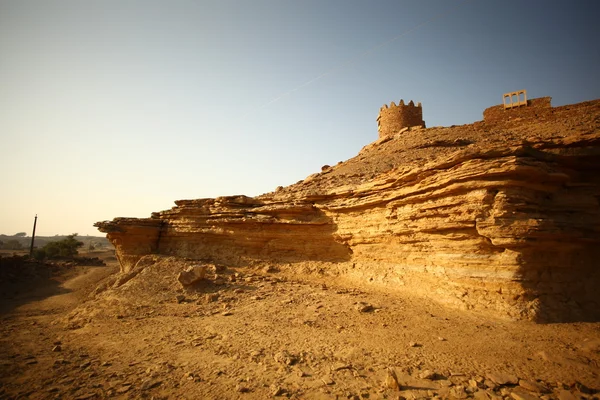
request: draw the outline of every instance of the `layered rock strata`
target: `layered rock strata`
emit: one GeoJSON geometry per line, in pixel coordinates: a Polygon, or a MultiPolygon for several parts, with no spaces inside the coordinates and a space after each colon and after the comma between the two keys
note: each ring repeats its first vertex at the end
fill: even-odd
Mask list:
{"type": "Polygon", "coordinates": [[[600,318],[599,263],[600,249],[600,100],[544,110],[542,119],[526,108],[508,115],[485,111],[494,117],[469,125],[447,128],[411,129],[395,136],[383,138],[365,147],[358,156],[291,186],[254,198],[239,196],[177,201],[173,209],[156,213],[146,219],[121,218],[95,224],[115,246],[124,272],[130,271],[143,255],[153,253],[172,255],[240,267],[266,262],[303,273],[312,271],[339,275],[359,284],[382,285],[390,289],[407,291],[460,307],[491,312],[495,315],[544,321],[593,320],[600,318]]]}

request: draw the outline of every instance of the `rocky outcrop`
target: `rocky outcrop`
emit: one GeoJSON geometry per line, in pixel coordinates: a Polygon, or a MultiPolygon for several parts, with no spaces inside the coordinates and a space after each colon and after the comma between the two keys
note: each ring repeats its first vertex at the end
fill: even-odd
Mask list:
{"type": "Polygon", "coordinates": [[[238,266],[267,262],[297,273],[315,272],[335,274],[359,284],[380,285],[390,289],[407,291],[459,307],[490,312],[495,315],[544,321],[587,320],[600,318],[600,275],[596,261],[600,255],[600,100],[546,110],[540,120],[529,110],[520,109],[501,114],[486,111],[491,117],[475,124],[448,128],[413,129],[379,140],[364,148],[357,157],[313,175],[302,182],[255,198],[240,196],[177,201],[175,207],[143,219],[119,219],[95,224],[115,245],[124,272],[129,271],[144,254],[156,253],[238,266]]]}

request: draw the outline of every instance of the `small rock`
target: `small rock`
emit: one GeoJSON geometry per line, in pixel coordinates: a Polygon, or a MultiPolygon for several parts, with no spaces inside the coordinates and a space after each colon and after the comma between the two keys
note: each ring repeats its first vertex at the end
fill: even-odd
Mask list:
{"type": "Polygon", "coordinates": [[[412,341],[408,343],[408,346],[411,347],[420,347],[422,346],[418,343],[416,342],[412,342],[412,341]]]}
{"type": "Polygon", "coordinates": [[[581,392],[581,393],[588,394],[593,394],[594,392],[594,391],[578,381],[575,384],[575,388],[581,392]]]}
{"type": "Polygon", "coordinates": [[[558,400],[577,400],[577,397],[567,390],[560,390],[557,396],[558,400]]]}
{"type": "Polygon", "coordinates": [[[277,385],[273,384],[270,387],[271,395],[276,397],[279,396],[283,395],[285,392],[285,390],[281,387],[277,385]]]}
{"type": "Polygon", "coordinates": [[[272,266],[267,266],[263,268],[263,272],[266,273],[275,273],[280,271],[276,268],[272,266]]]}
{"type": "Polygon", "coordinates": [[[434,372],[430,370],[425,370],[419,374],[419,378],[421,379],[434,380],[437,376],[438,375],[434,372]]]}
{"type": "Polygon", "coordinates": [[[209,303],[218,301],[220,295],[218,294],[220,293],[207,293],[204,298],[206,303],[209,303]]]}
{"type": "Polygon", "coordinates": [[[177,278],[180,283],[184,286],[188,286],[193,284],[201,280],[205,277],[207,266],[190,266],[185,270],[179,273],[177,278]]]}
{"type": "Polygon", "coordinates": [[[359,312],[363,313],[370,312],[374,310],[374,308],[371,304],[363,302],[359,302],[356,304],[356,308],[359,312]]]}
{"type": "Polygon", "coordinates": [[[140,388],[142,389],[140,390],[148,390],[157,387],[162,384],[162,381],[158,380],[147,380],[143,382],[140,388]]]}
{"type": "Polygon", "coordinates": [[[486,375],[489,379],[499,385],[517,385],[519,382],[519,378],[511,374],[501,373],[490,373],[486,375]]]}
{"type": "Polygon", "coordinates": [[[511,391],[510,395],[513,399],[518,400],[537,400],[540,398],[537,396],[535,396],[524,391],[520,390],[516,390],[512,392],[511,391]]]}
{"type": "Polygon", "coordinates": [[[125,393],[130,390],[131,386],[132,385],[125,385],[115,391],[120,394],[121,394],[125,393]]]}
{"type": "Polygon", "coordinates": [[[83,394],[73,398],[76,400],[86,400],[91,399],[95,397],[97,397],[96,393],[91,392],[89,393],[83,394]]]}
{"type": "Polygon", "coordinates": [[[400,385],[397,376],[395,372],[392,368],[388,368],[387,371],[387,375],[385,381],[385,386],[390,389],[395,390],[400,390],[400,385]]]}
{"type": "Polygon", "coordinates": [[[441,341],[447,341],[447,339],[443,337],[438,337],[438,340],[441,341]]]}
{"type": "Polygon", "coordinates": [[[177,295],[175,299],[178,304],[183,303],[185,300],[185,296],[183,295],[177,295]]]}
{"type": "Polygon", "coordinates": [[[221,313],[222,316],[230,316],[234,314],[231,311],[227,310],[221,313]]]}
{"type": "Polygon", "coordinates": [[[473,398],[479,400],[490,400],[491,398],[486,391],[478,391],[474,393],[473,394],[473,398]]]}
{"type": "Polygon", "coordinates": [[[539,393],[545,393],[549,392],[548,388],[542,384],[535,382],[523,380],[521,380],[523,379],[519,380],[519,386],[529,391],[539,393]]]}
{"type": "Polygon", "coordinates": [[[297,357],[296,357],[285,350],[279,352],[274,355],[274,360],[277,362],[287,365],[294,365],[298,361],[297,357]]]}
{"type": "Polygon", "coordinates": [[[236,391],[240,393],[246,393],[250,392],[250,389],[248,387],[238,384],[236,386],[236,391]]]}
{"type": "Polygon", "coordinates": [[[345,369],[350,369],[351,367],[349,364],[343,363],[340,362],[333,365],[331,369],[333,371],[339,371],[345,369]]]}
{"type": "Polygon", "coordinates": [[[450,393],[451,397],[458,399],[462,399],[467,398],[467,394],[463,385],[458,385],[456,386],[455,386],[450,389],[450,393]]]}
{"type": "Polygon", "coordinates": [[[487,379],[485,381],[484,379],[483,385],[487,388],[491,390],[496,390],[498,386],[498,385],[491,381],[492,380],[487,379]]]}
{"type": "Polygon", "coordinates": [[[330,377],[332,376],[327,375],[323,377],[322,376],[321,380],[324,384],[330,386],[335,384],[335,381],[330,377]]]}

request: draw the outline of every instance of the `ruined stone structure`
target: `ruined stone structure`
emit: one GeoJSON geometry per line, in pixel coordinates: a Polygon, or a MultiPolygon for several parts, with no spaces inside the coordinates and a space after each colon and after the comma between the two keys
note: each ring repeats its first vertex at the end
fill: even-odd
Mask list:
{"type": "Polygon", "coordinates": [[[536,118],[538,119],[547,117],[553,113],[553,109],[551,105],[551,97],[543,97],[529,100],[525,100],[525,105],[522,100],[512,104],[520,104],[520,106],[513,106],[507,107],[506,103],[487,108],[483,113],[485,123],[486,122],[495,122],[508,121],[512,119],[536,118]]]}
{"type": "Polygon", "coordinates": [[[378,126],[379,138],[381,138],[392,135],[404,128],[419,126],[424,128],[425,126],[422,115],[422,107],[420,101],[416,106],[412,100],[405,106],[404,100],[401,100],[397,106],[393,101],[388,108],[387,104],[382,107],[377,118],[378,126]]]}
{"type": "Polygon", "coordinates": [[[504,109],[509,109],[523,106],[527,106],[527,95],[526,90],[522,90],[514,92],[506,93],[503,96],[503,103],[504,109]]]}

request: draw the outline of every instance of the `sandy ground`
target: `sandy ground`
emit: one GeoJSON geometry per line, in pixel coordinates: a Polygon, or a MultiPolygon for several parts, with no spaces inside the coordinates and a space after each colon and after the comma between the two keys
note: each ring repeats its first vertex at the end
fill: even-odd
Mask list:
{"type": "Polygon", "coordinates": [[[113,283],[118,269],[114,262],[106,267],[79,267],[44,281],[3,297],[0,330],[0,399],[102,399],[259,399],[281,397],[300,399],[498,398],[515,399],[544,398],[553,399],[598,398],[600,386],[600,323],[552,324],[545,325],[491,319],[482,315],[448,309],[430,301],[377,291],[373,288],[353,289],[325,277],[305,280],[261,267],[241,270],[225,269],[184,291],[175,278],[182,265],[169,258],[150,266],[122,286],[93,295],[94,289],[103,282],[113,283]]]}

